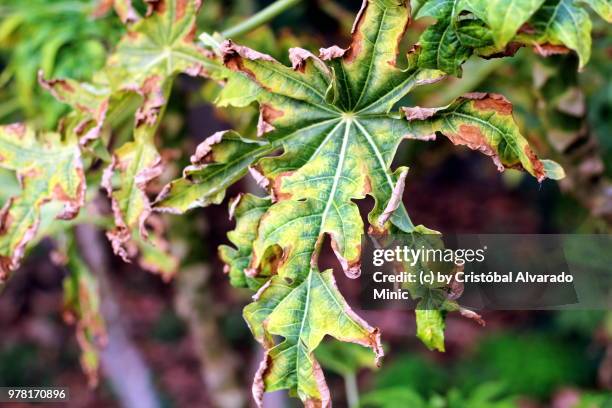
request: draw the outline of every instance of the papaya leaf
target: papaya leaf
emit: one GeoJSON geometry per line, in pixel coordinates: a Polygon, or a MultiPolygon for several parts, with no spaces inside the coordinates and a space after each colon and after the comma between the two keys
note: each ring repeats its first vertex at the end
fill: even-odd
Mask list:
{"type": "Polygon", "coordinates": [[[376,354],[376,362],[383,354],[378,329],[371,327],[354,313],[346,303],[336,287],[332,271],[319,272],[314,266],[309,272],[305,280],[298,285],[288,286],[279,275],[274,277],[269,281],[269,287],[259,292],[263,297],[262,302],[276,304],[272,312],[261,323],[262,311],[256,303],[245,308],[245,316],[253,329],[255,324],[263,324],[264,338],[259,339],[267,346],[266,354],[256,374],[253,390],[254,397],[260,406],[264,391],[288,389],[297,394],[307,405],[318,406],[330,406],[330,397],[320,365],[314,357],[313,352],[325,336],[329,335],[341,341],[356,343],[373,348],[376,354]],[[283,336],[284,340],[280,344],[272,345],[271,335],[283,336]],[[269,294],[276,295],[274,299],[268,298],[269,294]]]}
{"type": "MultiPolygon", "coordinates": [[[[235,229],[246,234],[240,239],[233,233],[230,238],[238,248],[230,252],[225,246],[221,252],[233,279],[242,285],[249,278],[271,277],[259,289],[252,304],[245,308],[244,315],[255,337],[266,348],[266,355],[252,389],[259,405],[264,391],[288,389],[308,404],[328,406],[329,397],[322,373],[312,354],[325,335],[371,347],[378,356],[382,355],[377,331],[353,313],[336,289],[331,272],[320,272],[317,266],[319,254],[326,234],[346,275],[355,279],[360,273],[361,241],[364,225],[354,200],[373,196],[374,206],[368,217],[372,232],[399,231],[410,233],[432,233],[424,227],[412,223],[401,200],[408,168],[401,167],[393,171],[390,167],[399,143],[406,138],[431,140],[434,126],[426,121],[417,125],[391,110],[413,87],[434,82],[444,77],[441,71],[418,67],[412,54],[406,68],[397,65],[397,50],[410,16],[406,1],[372,0],[365,2],[354,26],[352,44],[346,49],[335,46],[321,50],[319,57],[301,48],[290,49],[290,68],[269,56],[227,40],[221,46],[225,66],[257,86],[260,90],[240,96],[237,92],[218,103],[245,106],[255,97],[261,108],[257,139],[240,138],[234,134],[216,134],[199,146],[183,177],[169,185],[155,204],[162,211],[181,212],[194,207],[220,201],[225,188],[250,170],[260,185],[268,189],[272,198],[271,206],[253,211],[247,204],[235,229]]],[[[441,318],[427,326],[431,334],[422,338],[439,350],[443,324],[441,318]]],[[[535,164],[536,159],[525,161],[524,167],[541,181],[546,175],[535,164]]],[[[496,154],[513,167],[523,162],[504,151],[496,154]]],[[[514,143],[525,149],[527,144],[512,122],[514,143]]],[[[503,118],[494,117],[508,127],[503,118]]],[[[500,137],[487,128],[492,137],[500,137]]]]}
{"type": "Polygon", "coordinates": [[[203,74],[209,70],[215,70],[219,66],[207,51],[195,44],[196,17],[201,2],[197,0],[162,0],[148,3],[149,9],[146,17],[129,26],[127,34],[123,37],[117,46],[115,53],[109,57],[106,68],[112,87],[116,89],[141,89],[147,81],[154,77],[161,78],[162,82],[178,73],[186,73],[194,76],[203,74]]]}
{"type": "Polygon", "coordinates": [[[42,205],[50,201],[62,203],[64,207],[55,218],[66,220],[76,217],[84,201],[86,187],[80,150],[76,139],[62,140],[58,133],[42,133],[37,135],[33,129],[21,124],[0,126],[0,167],[15,171],[20,182],[22,190],[20,195],[9,198],[0,212],[0,282],[6,280],[9,273],[18,267],[27,245],[35,238],[40,222],[42,205]]]}
{"type": "MultiPolygon", "coordinates": [[[[128,26],[128,32],[119,43],[114,54],[109,57],[105,71],[114,94],[132,90],[142,96],[142,103],[136,112],[134,128],[134,140],[118,148],[112,155],[112,162],[105,172],[104,184],[112,203],[116,228],[107,233],[116,253],[127,261],[129,257],[127,246],[136,227],[144,240],[148,236],[144,224],[151,212],[151,204],[146,192],[147,184],[160,175],[163,169],[161,158],[156,148],[154,139],[169,97],[173,79],[177,74],[202,75],[220,68],[213,55],[195,44],[196,16],[201,4],[196,0],[163,0],[149,3],[148,15],[128,26]]],[[[153,254],[149,250],[143,254],[153,254]]]]}

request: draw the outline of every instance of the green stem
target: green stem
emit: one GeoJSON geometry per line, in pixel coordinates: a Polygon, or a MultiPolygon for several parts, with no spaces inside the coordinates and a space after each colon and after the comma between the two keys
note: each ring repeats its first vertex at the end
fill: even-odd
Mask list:
{"type": "Polygon", "coordinates": [[[252,16],[233,27],[226,30],[221,33],[224,38],[230,38],[237,37],[251,31],[268,22],[286,10],[298,4],[302,0],[277,0],[277,1],[268,6],[252,16]]]}
{"type": "Polygon", "coordinates": [[[359,393],[358,389],[357,380],[355,373],[344,374],[344,379],[347,399],[347,403],[349,408],[357,408],[359,405],[359,393]]]}

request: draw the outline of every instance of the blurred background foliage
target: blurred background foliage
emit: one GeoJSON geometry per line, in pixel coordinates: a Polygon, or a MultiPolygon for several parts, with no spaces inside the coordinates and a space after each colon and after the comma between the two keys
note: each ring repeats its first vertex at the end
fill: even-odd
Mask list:
{"type": "MultiPolygon", "coordinates": [[[[435,230],[490,233],[609,233],[612,219],[612,144],[610,122],[612,103],[612,39],[609,26],[594,17],[592,61],[578,74],[574,54],[542,58],[525,48],[508,60],[468,60],[462,77],[419,89],[401,103],[409,105],[438,106],[472,90],[503,93],[514,103],[516,120],[539,152],[562,163],[569,176],[560,185],[550,182],[541,186],[517,172],[497,173],[489,161],[466,149],[459,151],[443,141],[432,144],[404,144],[396,162],[411,164],[405,199],[414,218],[435,230]]],[[[377,370],[361,348],[327,342],[316,354],[326,369],[337,406],[389,407],[502,408],[509,407],[612,408],[612,313],[603,311],[565,312],[492,312],[485,315],[489,327],[482,329],[450,316],[448,327],[448,352],[442,355],[428,352],[414,338],[412,318],[390,311],[384,315],[365,312],[365,318],[381,327],[388,352],[383,367],[377,370]]],[[[249,399],[248,388],[260,354],[241,318],[241,308],[249,295],[228,286],[215,251],[233,224],[225,216],[225,206],[196,210],[188,217],[167,218],[173,251],[181,257],[181,272],[171,285],[113,257],[105,240],[87,241],[107,254],[101,293],[112,293],[111,309],[120,311],[123,330],[152,378],[152,404],[139,407],[247,406],[249,399]]],[[[47,77],[68,77],[86,81],[103,66],[107,55],[125,30],[107,1],[71,0],[1,0],[0,5],[0,124],[26,120],[41,128],[54,129],[67,109],[38,85],[37,72],[42,69],[47,77]]],[[[0,385],[70,385],[73,406],[94,407],[129,406],[129,395],[118,390],[112,368],[105,369],[99,387],[91,391],[79,367],[79,351],[71,329],[62,324],[62,281],[68,271],[47,261],[57,245],[43,239],[0,298],[0,385]]],[[[198,143],[216,131],[229,128],[252,134],[257,121],[257,110],[214,108],[212,103],[221,88],[216,82],[182,77],[176,83],[161,132],[164,157],[169,165],[157,187],[177,175],[198,143]]],[[[288,63],[287,49],[297,45],[315,51],[320,47],[338,43],[345,44],[359,2],[351,1],[305,0],[270,23],[236,40],[288,63]]],[[[198,21],[199,32],[221,32],[270,3],[263,0],[206,0],[198,21]]],[[[19,189],[13,173],[0,171],[0,205],[19,189]]],[[[429,22],[416,20],[402,49],[407,50],[429,22]]],[[[274,393],[269,400],[270,406],[292,406],[296,403],[274,393]]],[[[102,356],[109,366],[124,355],[108,350],[102,356]]],[[[247,179],[231,191],[258,191],[247,179]]],[[[46,233],[67,240],[75,233],[66,229],[46,233]]],[[[144,4],[135,1],[137,9],[144,12],[144,4]]]]}

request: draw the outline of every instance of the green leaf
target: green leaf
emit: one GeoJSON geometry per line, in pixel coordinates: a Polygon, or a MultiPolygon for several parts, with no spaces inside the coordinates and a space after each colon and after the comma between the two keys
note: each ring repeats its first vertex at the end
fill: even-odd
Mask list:
{"type": "Polygon", "coordinates": [[[184,169],[182,178],[175,180],[166,186],[155,201],[155,209],[160,212],[181,213],[197,207],[220,203],[225,196],[225,189],[248,173],[248,168],[259,158],[273,151],[274,147],[262,139],[247,139],[234,132],[218,132],[205,140],[198,146],[195,153],[191,158],[191,166],[184,169]]]}
{"type": "MultiPolygon", "coordinates": [[[[590,58],[591,50],[591,32],[592,24],[588,13],[582,8],[578,6],[574,0],[546,0],[544,4],[541,8],[533,17],[530,22],[536,32],[531,37],[535,38],[538,44],[562,45],[573,50],[578,54],[580,62],[580,68],[584,67],[590,58]]],[[[545,47],[541,47],[539,52],[546,56],[550,51],[545,47]]]]}
{"type": "Polygon", "coordinates": [[[413,52],[418,55],[417,62],[420,67],[439,69],[455,75],[461,74],[461,66],[473,53],[487,58],[511,56],[523,45],[533,46],[536,52],[544,56],[562,53],[573,50],[579,55],[581,69],[589,61],[591,49],[591,21],[587,12],[579,5],[586,2],[609,23],[612,17],[612,3],[605,0],[430,0],[425,2],[415,17],[433,17],[438,21],[425,30],[413,52]]]}
{"type": "Polygon", "coordinates": [[[444,332],[445,324],[443,315],[443,311],[431,309],[418,309],[414,312],[416,313],[417,333],[417,337],[431,350],[445,351],[444,340],[444,332]]]}
{"type": "MultiPolygon", "coordinates": [[[[442,79],[442,71],[418,68],[412,60],[404,70],[396,65],[396,51],[410,16],[404,1],[372,0],[365,3],[356,23],[351,46],[346,50],[336,46],[321,50],[320,58],[299,47],[290,50],[291,67],[284,66],[269,56],[228,41],[221,45],[224,65],[255,85],[242,95],[235,89],[219,103],[245,106],[255,98],[261,107],[257,139],[242,138],[232,133],[214,135],[199,146],[183,177],[166,187],[156,203],[160,211],[181,212],[194,207],[221,201],[226,187],[250,170],[258,182],[272,194],[272,202],[256,206],[251,197],[240,208],[237,229],[229,237],[238,249],[221,248],[221,254],[228,266],[232,281],[240,285],[249,284],[249,279],[268,278],[256,294],[254,303],[245,308],[244,316],[255,336],[266,348],[266,358],[259,371],[254,388],[256,400],[261,402],[262,392],[286,388],[306,402],[326,404],[329,398],[319,365],[312,355],[324,335],[369,346],[381,355],[377,330],[354,315],[335,287],[331,272],[318,272],[317,261],[325,235],[329,235],[332,247],[346,275],[356,277],[360,274],[361,241],[364,225],[354,200],[372,196],[376,202],[368,218],[372,231],[432,232],[421,226],[415,227],[401,202],[407,168],[401,167],[394,171],[390,167],[399,143],[407,137],[431,140],[429,133],[415,133],[415,125],[391,110],[413,87],[442,79]]],[[[442,339],[439,326],[435,335],[424,340],[438,348],[442,339]]]]}
{"type": "Polygon", "coordinates": [[[595,11],[606,21],[609,23],[612,23],[612,2],[609,0],[578,0],[587,4],[595,11]]]}
{"type": "Polygon", "coordinates": [[[421,36],[419,40],[419,50],[417,63],[420,67],[425,68],[438,69],[447,73],[459,76],[461,75],[461,66],[472,53],[472,49],[463,43],[453,21],[457,10],[458,1],[454,0],[440,0],[436,1],[428,1],[419,12],[416,18],[428,16],[436,18],[438,21],[432,26],[427,28],[421,36]]]}
{"type": "Polygon", "coordinates": [[[196,23],[196,15],[200,6],[200,0],[161,0],[149,3],[149,9],[146,17],[129,26],[128,32],[120,41],[114,54],[109,57],[106,70],[112,86],[116,89],[140,89],[144,87],[147,81],[155,77],[161,78],[162,82],[178,73],[187,73],[191,75],[199,75],[211,70],[216,70],[219,65],[213,60],[212,55],[194,43],[196,23]]]}
{"type": "Polygon", "coordinates": [[[473,93],[461,97],[446,107],[429,109],[425,108],[403,108],[404,112],[413,125],[413,130],[418,136],[430,135],[439,132],[443,134],[455,145],[464,145],[491,157],[500,172],[508,168],[522,169],[528,172],[541,182],[547,177],[557,179],[561,176],[557,165],[550,162],[546,165],[539,159],[520,132],[512,117],[512,105],[503,96],[496,94],[473,93]]]}
{"type": "Polygon", "coordinates": [[[260,198],[250,194],[237,196],[230,204],[230,217],[236,217],[236,228],[232,231],[228,233],[228,238],[235,246],[235,248],[225,245],[219,247],[219,256],[226,266],[225,271],[229,276],[232,286],[237,287],[249,287],[256,290],[262,285],[261,279],[252,278],[245,274],[245,270],[247,270],[251,261],[252,245],[256,238],[261,217],[267,211],[271,204],[270,198],[260,198]]]}
{"type": "MultiPolygon", "coordinates": [[[[107,233],[116,253],[128,262],[130,258],[127,246],[131,239],[134,229],[138,229],[143,240],[148,236],[144,223],[151,213],[151,204],[146,192],[146,185],[162,173],[161,158],[155,146],[155,136],[168,100],[174,77],[180,73],[199,75],[220,69],[213,55],[195,44],[196,15],[201,3],[196,0],[163,0],[150,3],[146,17],[129,26],[127,34],[122,38],[114,54],[109,57],[105,71],[114,95],[133,90],[143,97],[142,103],[136,113],[134,129],[134,140],[123,145],[112,154],[112,162],[105,172],[103,183],[111,199],[116,228],[107,233]]],[[[161,269],[168,273],[170,264],[161,269]]],[[[146,251],[144,255],[153,255],[152,251],[146,251]]]]}
{"type": "Polygon", "coordinates": [[[276,300],[268,299],[270,292],[285,292],[283,297],[262,323],[259,321],[262,310],[254,304],[245,308],[245,316],[253,329],[254,324],[263,324],[264,338],[259,340],[270,346],[256,375],[253,390],[256,400],[260,405],[263,392],[284,389],[289,389],[296,393],[306,405],[319,406],[329,406],[331,402],[328,390],[320,367],[312,353],[327,334],[339,340],[359,344],[373,348],[378,358],[382,357],[382,349],[378,330],[370,327],[353,312],[338,292],[331,270],[320,272],[312,267],[303,282],[296,286],[289,286],[279,277],[272,278],[268,289],[260,292],[264,302],[276,300]],[[282,336],[284,340],[279,344],[272,346],[272,335],[282,336]]]}
{"type": "Polygon", "coordinates": [[[75,218],[85,199],[85,181],[78,142],[74,139],[62,140],[58,133],[42,133],[37,135],[34,130],[21,124],[0,126],[0,167],[15,171],[21,183],[22,189],[21,194],[10,198],[0,212],[0,282],[5,280],[10,272],[17,268],[29,242],[35,238],[40,221],[42,205],[50,201],[62,203],[64,207],[56,218],[65,220],[75,218]]]}
{"type": "Polygon", "coordinates": [[[520,28],[543,4],[545,0],[460,0],[460,10],[466,10],[471,11],[474,15],[487,24],[492,33],[495,45],[499,49],[503,49],[512,39],[520,28]]]}

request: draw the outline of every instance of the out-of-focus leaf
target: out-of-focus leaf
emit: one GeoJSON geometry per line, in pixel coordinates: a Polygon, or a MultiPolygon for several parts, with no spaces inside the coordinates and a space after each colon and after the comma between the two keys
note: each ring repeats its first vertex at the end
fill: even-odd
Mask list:
{"type": "Polygon", "coordinates": [[[601,16],[605,20],[610,23],[612,23],[612,2],[609,0],[578,0],[587,4],[601,16]]]}
{"type": "Polygon", "coordinates": [[[491,31],[496,46],[500,49],[506,46],[515,35],[519,29],[543,4],[545,0],[460,0],[460,9],[471,11],[474,15],[487,24],[491,31]]]}
{"type": "Polygon", "coordinates": [[[210,54],[195,43],[196,15],[200,6],[200,0],[161,0],[149,3],[149,16],[128,27],[128,32],[120,41],[114,54],[110,56],[107,65],[108,77],[113,88],[120,89],[143,89],[148,81],[157,77],[161,85],[178,73],[185,73],[196,76],[218,68],[219,64],[213,61],[210,54]]]}
{"type": "Polygon", "coordinates": [[[100,362],[99,349],[105,345],[107,340],[105,324],[100,309],[100,302],[98,282],[80,256],[76,248],[73,244],[66,255],[68,274],[64,279],[63,285],[64,293],[64,319],[67,323],[75,325],[77,341],[81,349],[81,365],[88,377],[91,386],[96,386],[98,382],[98,374],[100,362]]]}
{"type": "Polygon", "coordinates": [[[317,349],[315,355],[323,367],[332,371],[340,375],[348,375],[355,374],[360,370],[364,368],[378,368],[372,358],[369,350],[356,344],[336,342],[333,342],[323,342],[317,349]]]}
{"type": "Polygon", "coordinates": [[[56,217],[60,219],[72,219],[77,215],[85,197],[85,181],[78,142],[74,140],[61,140],[60,134],[52,133],[36,134],[34,130],[21,124],[16,124],[0,127],[0,167],[16,171],[22,186],[21,195],[9,198],[0,213],[0,281],[5,280],[10,272],[18,266],[28,243],[35,237],[40,222],[41,206],[50,201],[56,201],[65,204],[63,209],[56,217]]]}
{"type": "Polygon", "coordinates": [[[543,5],[535,14],[529,23],[536,32],[528,37],[537,41],[536,51],[540,46],[540,52],[544,55],[557,52],[553,47],[552,49],[547,45],[558,46],[564,46],[576,52],[579,56],[581,68],[585,66],[589,59],[591,54],[591,34],[592,22],[586,10],[581,7],[573,0],[546,0],[543,5]]]}
{"type": "Polygon", "coordinates": [[[416,309],[417,337],[431,350],[445,351],[444,338],[444,332],[445,324],[443,314],[443,312],[435,309],[416,309]]]}

